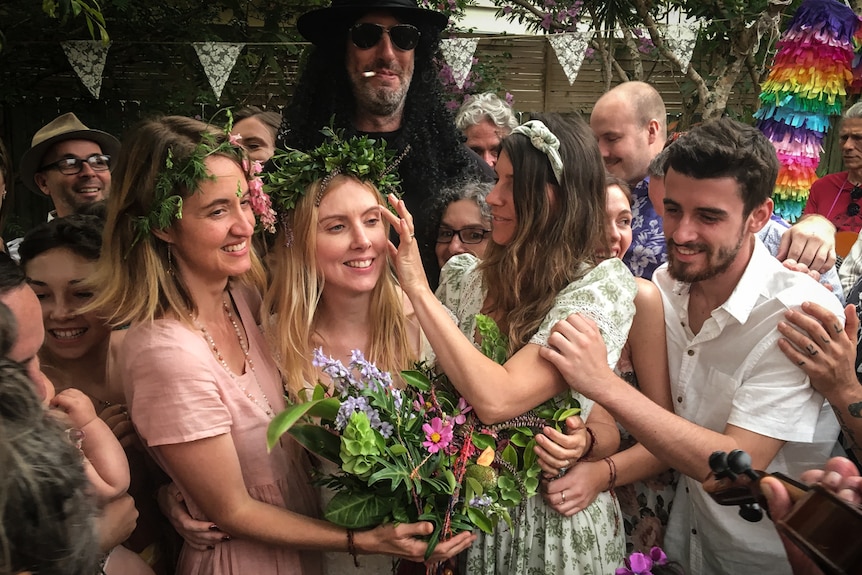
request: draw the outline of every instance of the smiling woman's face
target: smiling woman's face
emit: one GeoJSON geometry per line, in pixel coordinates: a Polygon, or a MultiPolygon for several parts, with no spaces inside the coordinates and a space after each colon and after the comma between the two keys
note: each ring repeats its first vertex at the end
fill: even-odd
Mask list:
{"type": "Polygon", "coordinates": [[[77,359],[85,356],[107,342],[111,329],[94,313],[79,314],[78,309],[91,300],[94,294],[80,286],[94,271],[97,264],[63,247],[46,250],[26,263],[25,271],[29,283],[40,302],[45,333],[44,348],[52,357],[59,359],[77,359]]]}

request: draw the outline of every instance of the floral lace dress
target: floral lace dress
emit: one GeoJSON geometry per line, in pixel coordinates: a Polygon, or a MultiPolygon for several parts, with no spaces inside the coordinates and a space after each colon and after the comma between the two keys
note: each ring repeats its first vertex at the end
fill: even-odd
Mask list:
{"type": "MultiPolygon", "coordinates": [[[[468,551],[467,572],[471,575],[483,575],[517,573],[532,575],[608,574],[623,563],[625,547],[624,531],[619,507],[614,495],[603,491],[587,509],[568,518],[559,514],[545,504],[541,496],[533,497],[513,513],[514,529],[510,530],[503,522],[493,535],[482,535],[468,551]]],[[[529,343],[547,346],[547,339],[554,324],[575,312],[580,312],[596,321],[601,330],[608,349],[608,365],[616,365],[633,319],[636,288],[632,275],[619,259],[608,259],[559,292],[554,305],[529,343]]],[[[476,269],[478,261],[473,255],[466,254],[452,257],[443,269],[437,296],[455,315],[463,333],[473,340],[476,330],[475,315],[480,312],[486,294],[481,275],[476,269]]],[[[574,393],[582,408],[582,417],[586,419],[593,404],[591,400],[574,393]]]]}

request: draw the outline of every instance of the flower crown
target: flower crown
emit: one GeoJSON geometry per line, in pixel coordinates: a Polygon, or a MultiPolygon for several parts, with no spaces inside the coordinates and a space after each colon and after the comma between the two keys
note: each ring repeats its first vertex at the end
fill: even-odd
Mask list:
{"type": "MultiPolygon", "coordinates": [[[[263,226],[274,231],[275,215],[268,197],[263,190],[263,182],[258,174],[262,171],[262,165],[257,161],[250,163],[243,149],[240,145],[241,136],[230,134],[233,122],[231,112],[227,111],[228,118],[224,131],[219,133],[203,132],[200,140],[191,154],[183,160],[176,160],[172,149],[168,148],[165,166],[161,172],[155,185],[155,196],[149,213],[131,218],[136,233],[132,246],[153,231],[168,228],[174,220],[182,218],[183,198],[177,190],[197,190],[202,181],[216,179],[208,172],[205,162],[206,158],[216,155],[224,155],[235,159],[242,167],[247,176],[252,210],[259,217],[263,226]]],[[[238,186],[237,195],[243,194],[238,186]]]]}
{"type": "Polygon", "coordinates": [[[650,549],[649,554],[645,554],[640,552],[633,552],[625,561],[626,567],[617,568],[614,575],[653,575],[652,571],[653,565],[666,565],[668,562],[667,556],[660,547],[655,546],[650,549]]]}
{"type": "Polygon", "coordinates": [[[290,149],[273,157],[271,161],[273,169],[268,170],[266,188],[278,214],[283,218],[289,210],[294,209],[300,198],[305,195],[314,182],[322,180],[316,201],[318,205],[328,183],[339,174],[351,175],[362,181],[372,182],[382,194],[394,193],[398,196],[400,189],[400,179],[395,169],[410,149],[409,145],[398,157],[386,147],[386,141],[369,138],[367,135],[344,138],[343,133],[329,126],[320,131],[327,138],[321,145],[308,152],[290,149]]]}

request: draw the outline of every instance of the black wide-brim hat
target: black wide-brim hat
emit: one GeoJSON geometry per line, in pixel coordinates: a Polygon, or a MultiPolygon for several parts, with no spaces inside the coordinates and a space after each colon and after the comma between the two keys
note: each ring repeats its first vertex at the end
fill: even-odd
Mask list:
{"type": "Polygon", "coordinates": [[[430,25],[441,31],[445,29],[448,23],[448,18],[444,13],[418,7],[416,0],[333,0],[329,7],[312,10],[300,16],[297,22],[297,29],[304,38],[316,45],[329,45],[334,37],[340,37],[342,33],[358,19],[365,14],[376,11],[389,11],[401,22],[417,26],[430,25]]]}

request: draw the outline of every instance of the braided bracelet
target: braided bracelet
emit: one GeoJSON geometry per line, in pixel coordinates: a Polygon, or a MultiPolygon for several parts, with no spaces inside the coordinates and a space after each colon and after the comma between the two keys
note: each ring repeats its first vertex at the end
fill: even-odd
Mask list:
{"type": "Polygon", "coordinates": [[[589,458],[597,444],[597,440],[595,432],[588,426],[585,426],[585,430],[586,430],[591,440],[590,444],[588,448],[581,456],[577,461],[583,461],[589,458]]]}
{"type": "Polygon", "coordinates": [[[617,477],[616,467],[615,463],[612,458],[608,457],[602,459],[608,464],[609,470],[609,482],[606,491],[612,492],[615,486],[616,481],[617,477]]]}
{"type": "Polygon", "coordinates": [[[357,552],[354,540],[354,531],[351,529],[347,529],[347,550],[353,558],[355,567],[361,567],[358,561],[357,552]]]}

